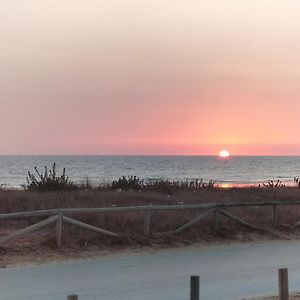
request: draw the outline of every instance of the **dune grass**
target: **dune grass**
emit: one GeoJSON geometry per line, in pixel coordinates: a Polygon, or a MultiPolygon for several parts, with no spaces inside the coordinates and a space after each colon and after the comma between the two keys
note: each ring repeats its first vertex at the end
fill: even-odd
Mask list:
{"type": "MultiPolygon", "coordinates": [[[[66,245],[70,242],[80,244],[88,243],[93,245],[115,247],[130,245],[147,245],[152,244],[171,245],[175,243],[189,243],[200,241],[247,239],[254,234],[269,237],[296,236],[299,230],[290,228],[300,219],[300,207],[290,206],[283,206],[278,209],[280,226],[274,231],[272,227],[272,207],[264,207],[230,208],[230,212],[239,216],[249,222],[263,230],[255,232],[221,216],[218,231],[214,229],[211,216],[204,220],[190,229],[178,235],[152,237],[150,241],[144,238],[144,213],[140,212],[93,214],[75,216],[80,220],[112,231],[126,234],[129,238],[118,239],[65,225],[64,231],[64,241],[66,245]]],[[[119,192],[108,190],[49,192],[42,193],[26,191],[0,191],[0,213],[59,208],[129,206],[136,205],[159,204],[174,204],[207,203],[212,202],[217,203],[263,201],[290,200],[300,200],[300,190],[295,188],[273,189],[255,189],[251,188],[227,189],[213,188],[215,189],[203,189],[195,192],[190,190],[180,190],[170,196],[156,191],[131,191],[119,192]]],[[[159,212],[153,212],[151,216],[151,226],[152,232],[162,232],[172,230],[185,223],[200,214],[201,210],[183,210],[185,211],[159,212]]],[[[0,221],[0,234],[6,230],[21,228],[39,219],[7,220],[0,221]]],[[[49,228],[50,235],[46,237],[55,242],[54,228],[49,228]]]]}
{"type": "MultiPolygon", "coordinates": [[[[17,238],[0,247],[0,267],[8,264],[40,262],[90,257],[103,252],[107,253],[128,249],[140,249],[144,247],[161,248],[187,245],[198,242],[205,243],[217,243],[241,241],[250,241],[258,239],[292,239],[300,237],[300,229],[291,227],[300,219],[300,207],[288,206],[278,208],[279,226],[275,230],[272,226],[272,207],[253,207],[228,209],[231,212],[262,229],[260,230],[251,230],[227,218],[220,217],[218,231],[214,229],[212,215],[208,217],[188,230],[176,235],[172,234],[151,236],[149,240],[144,237],[144,212],[114,213],[79,215],[73,217],[79,220],[114,232],[126,234],[124,238],[115,238],[65,224],[63,228],[62,249],[57,249],[56,244],[55,224],[46,227],[37,232],[17,238]]],[[[276,189],[260,188],[256,189],[250,188],[229,189],[213,188],[211,189],[188,190],[183,189],[177,190],[171,195],[167,195],[159,191],[122,191],[94,189],[88,190],[40,192],[26,191],[0,191],[0,213],[60,208],[105,207],[156,204],[170,204],[247,202],[283,200],[300,200],[300,190],[296,188],[282,188],[276,189]]],[[[152,212],[151,217],[151,230],[155,233],[170,231],[188,222],[204,210],[181,210],[176,211],[152,212]]],[[[38,221],[43,218],[33,218],[29,219],[0,220],[0,236],[4,236],[38,221]]]]}

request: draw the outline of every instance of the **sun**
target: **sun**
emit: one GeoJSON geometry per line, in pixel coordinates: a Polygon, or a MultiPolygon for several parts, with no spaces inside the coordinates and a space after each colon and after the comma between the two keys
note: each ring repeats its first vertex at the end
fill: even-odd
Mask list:
{"type": "Polygon", "coordinates": [[[230,155],[229,151],[225,150],[221,150],[219,153],[219,157],[226,158],[230,156],[230,155]]]}

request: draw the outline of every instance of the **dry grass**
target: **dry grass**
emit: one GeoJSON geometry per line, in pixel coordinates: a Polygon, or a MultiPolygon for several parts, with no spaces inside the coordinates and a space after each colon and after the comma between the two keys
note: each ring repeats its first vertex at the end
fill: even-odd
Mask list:
{"type": "MultiPolygon", "coordinates": [[[[259,231],[252,231],[224,217],[220,218],[219,230],[215,231],[212,224],[212,218],[209,217],[190,229],[178,235],[165,235],[158,237],[152,237],[149,242],[144,236],[144,214],[140,212],[98,214],[77,216],[76,218],[97,226],[116,232],[125,233],[129,237],[123,238],[113,238],[68,225],[64,225],[63,244],[63,251],[70,248],[79,250],[90,249],[119,249],[125,247],[146,246],[169,246],[181,244],[187,244],[198,241],[248,240],[255,236],[274,238],[293,238],[299,236],[300,230],[290,228],[300,219],[300,207],[288,206],[279,208],[279,227],[274,231],[271,224],[272,218],[272,212],[271,207],[231,208],[230,212],[239,216],[250,223],[263,229],[259,231]]],[[[103,207],[154,204],[201,203],[216,202],[220,203],[286,200],[300,200],[300,190],[295,188],[265,189],[242,188],[238,189],[219,189],[215,188],[195,191],[178,191],[170,197],[157,192],[139,192],[131,191],[123,192],[103,191],[99,190],[70,192],[50,192],[44,193],[17,191],[0,191],[0,213],[58,208],[93,207],[103,207]]],[[[14,254],[35,251],[38,255],[46,250],[57,251],[55,245],[55,229],[50,226],[40,231],[40,235],[29,235],[10,242],[2,250],[4,254],[10,248],[9,252],[18,251],[14,254]]],[[[202,211],[185,210],[187,211],[159,212],[153,212],[151,219],[152,232],[163,232],[171,230],[189,221],[202,211]]],[[[0,235],[6,234],[38,221],[38,218],[27,220],[6,220],[0,221],[0,235]]]]}
{"type": "Polygon", "coordinates": [[[43,193],[24,191],[0,191],[0,203],[1,213],[25,210],[56,208],[79,207],[102,207],[116,205],[116,206],[156,204],[199,203],[206,203],[215,202],[219,203],[236,202],[274,201],[279,200],[300,200],[300,189],[294,188],[269,189],[265,188],[234,188],[228,189],[214,188],[212,189],[202,189],[195,192],[188,190],[178,191],[172,195],[168,196],[159,192],[151,191],[147,192],[129,191],[124,192],[100,190],[65,192],[47,192],[43,193]]]}

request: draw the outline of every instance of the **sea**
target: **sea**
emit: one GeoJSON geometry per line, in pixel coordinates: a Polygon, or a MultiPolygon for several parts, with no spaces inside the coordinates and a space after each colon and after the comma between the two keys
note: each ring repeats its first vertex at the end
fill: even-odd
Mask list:
{"type": "Polygon", "coordinates": [[[88,179],[92,184],[97,185],[110,182],[117,179],[122,176],[134,175],[142,179],[152,181],[150,180],[164,179],[180,181],[202,179],[205,181],[214,180],[222,187],[229,187],[243,185],[255,185],[271,180],[275,181],[279,180],[288,185],[294,185],[294,177],[300,176],[300,156],[232,156],[228,158],[222,158],[214,156],[0,156],[0,186],[15,189],[21,189],[26,182],[26,178],[28,171],[33,172],[36,166],[42,173],[46,165],[50,169],[54,163],[56,163],[58,176],[66,168],[66,174],[73,182],[78,183],[84,182],[88,179]]]}

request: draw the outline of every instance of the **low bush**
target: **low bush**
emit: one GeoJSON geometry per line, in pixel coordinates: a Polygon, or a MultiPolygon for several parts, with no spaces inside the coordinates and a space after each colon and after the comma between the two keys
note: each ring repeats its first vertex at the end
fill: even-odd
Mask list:
{"type": "Polygon", "coordinates": [[[159,179],[146,184],[146,189],[151,190],[155,190],[160,191],[165,194],[170,195],[179,190],[191,190],[195,191],[199,189],[209,188],[213,188],[217,187],[216,181],[210,180],[206,182],[201,179],[181,181],[172,181],[161,179],[159,179]]]}
{"type": "Polygon", "coordinates": [[[111,185],[112,189],[131,190],[141,190],[143,186],[143,180],[142,180],[136,176],[131,175],[127,177],[123,176],[116,181],[113,181],[111,185]]]}
{"type": "Polygon", "coordinates": [[[210,180],[206,182],[201,179],[180,181],[171,181],[163,178],[159,179],[151,180],[142,180],[136,176],[131,175],[127,177],[123,176],[115,181],[113,181],[110,187],[113,189],[128,190],[158,191],[164,194],[170,195],[179,190],[194,190],[206,188],[213,188],[217,187],[216,181],[210,180]]]}
{"type": "Polygon", "coordinates": [[[44,191],[42,192],[51,191],[65,191],[70,190],[68,191],[79,189],[73,182],[68,179],[70,178],[66,176],[65,167],[61,176],[58,176],[56,170],[56,164],[54,163],[51,170],[48,171],[47,167],[45,167],[44,174],[41,174],[36,166],[35,169],[36,175],[28,171],[28,176],[26,177],[27,181],[27,185],[24,186],[24,189],[30,191],[44,191]]]}

